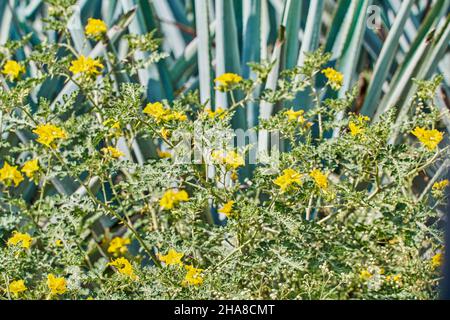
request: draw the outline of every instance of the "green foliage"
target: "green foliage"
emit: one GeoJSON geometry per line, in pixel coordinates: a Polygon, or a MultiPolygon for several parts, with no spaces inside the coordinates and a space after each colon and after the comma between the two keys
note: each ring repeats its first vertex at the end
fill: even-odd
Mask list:
{"type": "Polygon", "coordinates": [[[293,1],[243,1],[242,15],[249,19],[237,24],[240,8],[227,1],[214,1],[215,9],[203,4],[194,15],[193,1],[130,1],[102,1],[50,0],[0,7],[0,16],[7,22],[7,10],[22,13],[19,24],[5,30],[7,40],[0,48],[0,261],[0,299],[8,299],[292,299],[436,299],[443,248],[440,205],[444,202],[445,181],[441,178],[449,154],[442,126],[448,119],[438,92],[448,92],[448,70],[440,70],[438,62],[445,55],[449,24],[442,22],[446,0],[439,1],[427,15],[422,3],[402,5],[401,14],[383,54],[376,60],[392,17],[398,9],[395,1],[373,1],[386,11],[386,20],[377,34],[366,26],[362,14],[371,1],[349,2],[320,1],[315,5],[305,2],[306,11],[293,1]],[[235,128],[248,128],[261,139],[230,148],[227,144],[235,128]],[[96,39],[89,38],[84,29],[89,17],[104,18],[109,30],[96,39]],[[267,148],[266,131],[279,133],[280,150],[267,148]],[[81,58],[91,58],[86,70],[77,73],[73,64],[81,58]],[[227,72],[238,73],[228,84],[211,80],[227,72]],[[368,92],[359,74],[375,72],[368,92]],[[402,35],[413,44],[399,49],[392,43],[402,35]],[[168,7],[178,23],[157,18],[168,7]],[[257,149],[271,152],[258,154],[259,163],[244,164],[257,149]],[[59,294],[47,275],[61,276],[59,294]],[[170,249],[183,254],[179,263],[171,261],[170,249]],[[9,60],[20,63],[15,72],[5,68],[9,60]],[[408,15],[415,30],[402,29],[408,15]],[[260,39],[255,47],[241,42],[260,39]],[[364,97],[377,97],[377,101],[364,101],[364,97]],[[27,290],[20,290],[19,281],[23,281],[27,290]],[[39,167],[30,170],[31,160],[39,167]],[[18,41],[18,34],[29,34],[18,41]]]}

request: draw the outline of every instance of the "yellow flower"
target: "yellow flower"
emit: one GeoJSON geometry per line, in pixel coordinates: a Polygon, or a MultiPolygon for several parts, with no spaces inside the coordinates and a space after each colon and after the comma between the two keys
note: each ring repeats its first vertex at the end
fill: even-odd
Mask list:
{"type": "Polygon", "coordinates": [[[324,190],[328,188],[328,181],[327,176],[323,174],[320,170],[316,169],[310,173],[311,178],[312,177],[319,188],[324,190]]]}
{"type": "Polygon", "coordinates": [[[240,156],[237,152],[233,151],[229,151],[226,156],[225,161],[226,164],[234,169],[236,169],[241,166],[244,166],[245,162],[242,156],[240,156]]]}
{"type": "Polygon", "coordinates": [[[27,290],[27,288],[25,285],[24,280],[19,280],[15,281],[12,281],[9,285],[9,291],[16,296],[23,292],[27,290]]]}
{"type": "Polygon", "coordinates": [[[85,28],[85,33],[88,37],[96,39],[98,39],[107,32],[107,26],[105,22],[99,19],[88,18],[88,23],[85,28]]]}
{"type": "Polygon", "coordinates": [[[4,165],[0,171],[0,181],[6,185],[6,186],[10,186],[11,183],[15,183],[14,184],[16,188],[24,179],[21,173],[17,170],[17,166],[10,166],[5,160],[4,165]]]}
{"type": "Polygon", "coordinates": [[[122,274],[128,276],[132,279],[137,279],[137,277],[134,273],[133,268],[130,262],[125,258],[121,257],[121,258],[116,259],[109,263],[108,265],[115,267],[121,275],[122,274]]]}
{"type": "Polygon", "coordinates": [[[302,184],[302,179],[301,181],[302,176],[301,174],[294,170],[289,168],[290,169],[286,169],[282,172],[284,173],[278,177],[273,181],[276,185],[280,187],[282,192],[285,192],[289,187],[295,183],[296,184],[301,186],[302,184]]]}
{"type": "Polygon", "coordinates": [[[428,130],[420,127],[416,127],[411,133],[419,139],[419,140],[427,149],[431,151],[435,149],[442,140],[443,138],[443,133],[438,131],[439,130],[432,129],[434,130],[428,130]]]}
{"type": "Polygon", "coordinates": [[[289,110],[284,112],[284,114],[288,117],[288,121],[292,121],[300,123],[304,123],[305,121],[304,114],[304,110],[295,111],[292,109],[289,110]]]}
{"type": "Polygon", "coordinates": [[[360,279],[364,281],[366,281],[370,280],[373,276],[368,270],[364,270],[362,271],[361,271],[360,275],[360,279]]]}
{"type": "Polygon", "coordinates": [[[223,119],[224,118],[226,114],[226,110],[220,107],[219,107],[214,111],[213,112],[210,108],[206,108],[205,111],[208,115],[209,118],[213,119],[217,117],[221,119],[223,119]]]}
{"type": "Polygon", "coordinates": [[[449,180],[446,179],[439,182],[434,183],[432,187],[433,190],[437,191],[441,191],[445,189],[450,183],[449,180]]]}
{"type": "Polygon", "coordinates": [[[344,78],[343,74],[339,72],[332,68],[328,68],[322,71],[322,73],[326,76],[328,80],[328,84],[330,85],[333,90],[340,90],[343,84],[344,78]]]}
{"type": "Polygon", "coordinates": [[[170,136],[170,131],[168,129],[164,128],[163,127],[160,131],[160,135],[165,139],[167,140],[170,136]]]}
{"type": "Polygon", "coordinates": [[[219,83],[219,85],[216,89],[220,91],[225,91],[229,90],[233,86],[243,81],[242,77],[236,74],[232,73],[225,73],[215,79],[216,80],[214,81],[219,83]]]}
{"type": "Polygon", "coordinates": [[[167,114],[167,110],[166,110],[161,102],[156,102],[154,103],[150,103],[144,108],[143,112],[148,115],[153,117],[158,122],[162,121],[166,115],[167,114]]]}
{"type": "Polygon", "coordinates": [[[111,129],[114,136],[119,137],[122,133],[122,129],[119,121],[116,121],[112,119],[109,119],[105,121],[104,120],[103,125],[108,127],[111,129]]]}
{"type": "Polygon", "coordinates": [[[203,269],[196,268],[191,265],[185,265],[187,272],[183,281],[182,280],[182,285],[185,286],[189,285],[198,286],[202,284],[203,282],[203,278],[201,274],[203,270],[203,269]]]}
{"type": "Polygon", "coordinates": [[[128,245],[131,243],[130,239],[126,238],[116,237],[112,239],[107,250],[108,252],[113,254],[116,255],[120,254],[124,254],[128,251],[127,246],[128,245]]]}
{"type": "Polygon", "coordinates": [[[161,255],[159,254],[157,255],[160,261],[164,262],[167,266],[170,265],[182,265],[182,261],[181,260],[184,255],[183,253],[180,253],[173,249],[169,249],[167,255],[161,255]]]}
{"type": "Polygon", "coordinates": [[[229,201],[223,205],[223,207],[218,210],[218,212],[223,214],[228,217],[232,214],[232,212],[233,206],[235,202],[233,201],[229,201]]]}
{"type": "Polygon", "coordinates": [[[165,118],[164,120],[167,121],[185,121],[187,120],[187,116],[181,112],[177,111],[171,111],[173,112],[169,112],[169,113],[165,118]]]}
{"type": "Polygon", "coordinates": [[[18,79],[20,75],[26,71],[24,67],[22,66],[17,62],[13,60],[8,60],[4,66],[2,72],[5,75],[12,81],[18,79]]]}
{"type": "Polygon", "coordinates": [[[171,158],[171,156],[172,156],[170,152],[164,151],[162,151],[158,149],[157,150],[158,157],[163,159],[166,158],[171,158]]]}
{"type": "Polygon", "coordinates": [[[354,136],[360,135],[364,133],[365,131],[364,127],[366,122],[370,121],[370,118],[366,116],[360,115],[358,115],[355,119],[349,122],[349,127],[351,135],[354,136]]]}
{"type": "Polygon", "coordinates": [[[49,147],[53,147],[52,143],[57,139],[64,139],[68,138],[66,132],[62,129],[58,127],[51,124],[42,124],[44,125],[40,125],[32,132],[38,135],[37,143],[38,142],[49,147]]]}
{"type": "Polygon", "coordinates": [[[25,163],[22,168],[21,171],[29,178],[33,178],[36,172],[39,170],[38,159],[34,159],[26,162],[25,163]]]}
{"type": "Polygon", "coordinates": [[[96,59],[95,60],[89,57],[84,57],[86,56],[81,55],[78,59],[71,62],[71,67],[68,69],[75,75],[80,74],[80,73],[84,74],[88,76],[94,76],[99,75],[101,71],[104,67],[100,60],[96,59]]]}
{"type": "Polygon", "coordinates": [[[443,254],[441,253],[436,253],[431,259],[431,264],[433,269],[435,269],[441,266],[443,262],[443,254]]]}
{"type": "Polygon", "coordinates": [[[386,281],[391,282],[393,282],[399,284],[401,282],[401,278],[402,278],[400,274],[396,275],[391,276],[391,275],[386,276],[386,281]]]}
{"type": "Polygon", "coordinates": [[[157,123],[161,122],[174,121],[185,121],[187,120],[187,116],[181,112],[177,111],[173,111],[169,109],[166,109],[162,103],[160,102],[156,102],[154,103],[150,103],[144,108],[143,113],[144,113],[154,118],[157,123]]]}
{"type": "Polygon", "coordinates": [[[225,165],[230,168],[235,169],[245,164],[245,162],[242,156],[237,153],[238,152],[232,151],[217,150],[212,152],[212,156],[213,160],[215,160],[216,163],[225,165]]]}
{"type": "Polygon", "coordinates": [[[61,247],[63,246],[63,244],[62,240],[58,239],[56,240],[55,240],[54,244],[56,245],[54,246],[61,247]]]}
{"type": "Polygon", "coordinates": [[[109,146],[105,148],[102,148],[101,150],[104,155],[108,155],[112,157],[113,158],[117,159],[125,155],[119,150],[113,147],[109,146]]]}
{"type": "Polygon", "coordinates": [[[171,190],[167,190],[164,194],[160,200],[160,205],[163,209],[167,209],[168,210],[172,209],[180,202],[184,202],[189,200],[189,197],[187,192],[183,190],[179,191],[171,190]]]}
{"type": "Polygon", "coordinates": [[[20,244],[21,247],[25,249],[29,249],[31,245],[32,239],[30,235],[26,233],[25,234],[14,231],[12,237],[10,237],[7,243],[9,245],[13,245],[15,246],[20,244]]]}
{"type": "Polygon", "coordinates": [[[60,277],[56,277],[52,274],[48,274],[47,279],[47,285],[53,295],[57,294],[61,295],[65,293],[67,290],[66,284],[66,280],[64,278],[60,277]]]}
{"type": "Polygon", "coordinates": [[[349,125],[350,132],[352,136],[356,136],[361,134],[364,133],[364,129],[360,126],[354,123],[355,122],[350,122],[349,125]]]}

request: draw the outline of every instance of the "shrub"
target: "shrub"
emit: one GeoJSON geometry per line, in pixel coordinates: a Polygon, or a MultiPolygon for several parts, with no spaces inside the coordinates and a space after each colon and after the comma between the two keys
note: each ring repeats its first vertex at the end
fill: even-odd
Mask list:
{"type": "MultiPolygon", "coordinates": [[[[306,55],[302,66],[284,69],[274,87],[262,89],[275,65],[267,62],[250,64],[254,77],[248,78],[232,73],[219,74],[214,85],[233,102],[227,108],[201,101],[197,90],[178,95],[175,100],[148,101],[144,86],[131,81],[142,68],[166,58],[154,33],[126,36],[129,52],[123,59],[117,55],[106,26],[102,21],[90,20],[85,32],[92,44],[105,48],[105,55],[96,57],[81,55],[70,41],[46,41],[32,47],[29,36],[20,41],[9,41],[2,49],[1,71],[6,77],[1,95],[2,150],[0,235],[3,240],[0,249],[0,296],[12,299],[344,299],[427,299],[436,297],[443,249],[440,211],[448,181],[436,178],[430,181],[423,172],[448,156],[448,147],[442,147],[443,133],[438,126],[441,115],[433,100],[442,77],[414,82],[417,88],[410,102],[411,117],[398,124],[397,108],[391,108],[375,120],[351,111],[360,92],[358,86],[336,97],[344,84],[345,76],[329,66],[331,54],[321,49],[306,55]],[[234,144],[233,120],[251,105],[274,106],[278,111],[273,117],[261,117],[259,124],[245,132],[246,136],[261,135],[256,144],[234,144]],[[32,94],[54,79],[65,79],[59,102],[32,94]],[[312,107],[304,110],[292,102],[299,93],[310,92],[312,107]],[[21,61],[10,59],[20,50],[31,47],[31,54],[21,61]],[[272,133],[272,149],[263,137],[272,133]],[[403,139],[391,140],[394,132],[403,139]],[[149,155],[145,161],[139,151],[149,155]],[[138,142],[146,148],[135,148],[138,142]]],[[[46,26],[61,35],[66,34],[71,1],[49,1],[53,6],[46,26]]]]}

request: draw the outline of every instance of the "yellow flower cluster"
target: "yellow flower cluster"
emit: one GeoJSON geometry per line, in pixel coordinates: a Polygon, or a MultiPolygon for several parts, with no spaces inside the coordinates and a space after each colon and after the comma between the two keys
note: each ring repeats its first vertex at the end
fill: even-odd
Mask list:
{"type": "Polygon", "coordinates": [[[187,272],[182,282],[182,286],[192,285],[197,286],[203,284],[203,278],[201,274],[203,270],[196,268],[191,265],[184,265],[181,259],[183,258],[184,254],[175,250],[171,248],[166,255],[157,254],[158,259],[163,262],[164,262],[166,266],[174,265],[177,266],[184,266],[187,272]]]}
{"type": "Polygon", "coordinates": [[[183,190],[179,191],[176,191],[171,189],[165,192],[160,200],[159,204],[163,209],[170,210],[174,208],[177,204],[181,202],[185,202],[189,200],[189,196],[187,192],[183,190]]]}
{"type": "Polygon", "coordinates": [[[10,186],[13,182],[16,188],[24,179],[21,173],[17,170],[17,166],[10,166],[5,160],[4,165],[0,171],[0,181],[7,186],[10,186]]]}
{"type": "Polygon", "coordinates": [[[387,275],[386,277],[386,281],[388,282],[392,282],[396,284],[400,284],[402,278],[400,274],[395,274],[397,275],[387,275]]]}
{"type": "Polygon", "coordinates": [[[350,132],[352,136],[356,136],[364,133],[364,129],[360,126],[351,121],[349,124],[349,126],[350,132]]]}
{"type": "Polygon", "coordinates": [[[8,60],[5,64],[3,68],[2,73],[8,77],[10,81],[12,81],[17,80],[20,76],[22,74],[26,72],[25,67],[24,67],[17,62],[13,60],[8,60]]]}
{"type": "Polygon", "coordinates": [[[439,182],[434,183],[432,187],[433,190],[438,191],[442,191],[449,186],[450,183],[449,180],[446,179],[439,182]]]}
{"type": "Polygon", "coordinates": [[[99,19],[88,18],[88,23],[85,28],[85,33],[89,38],[100,39],[107,31],[107,26],[105,22],[99,19]]]}
{"type": "Polygon", "coordinates": [[[433,151],[443,139],[443,133],[435,129],[431,130],[428,130],[420,127],[416,127],[411,133],[419,139],[419,140],[429,151],[433,151]]]}
{"type": "Polygon", "coordinates": [[[12,246],[16,246],[20,244],[20,248],[21,247],[25,249],[29,249],[31,245],[32,241],[32,237],[29,234],[25,233],[20,233],[16,231],[14,231],[12,237],[10,237],[7,243],[9,246],[14,245],[12,246]]]}
{"type": "Polygon", "coordinates": [[[167,128],[162,128],[159,132],[162,137],[167,140],[167,138],[168,140],[171,134],[170,130],[166,129],[167,128]]]}
{"type": "Polygon", "coordinates": [[[369,280],[373,277],[372,273],[371,273],[367,270],[362,270],[360,274],[360,279],[364,281],[368,281],[369,280]]]}
{"type": "Polygon", "coordinates": [[[130,262],[125,258],[121,257],[114,260],[107,265],[112,266],[116,268],[119,273],[129,277],[133,280],[137,279],[137,277],[134,272],[133,268],[130,262]]]}
{"type": "Polygon", "coordinates": [[[62,129],[54,125],[50,124],[41,124],[32,132],[38,135],[38,139],[36,141],[48,147],[52,148],[54,147],[53,142],[58,139],[64,139],[68,138],[66,132],[62,129]]]}
{"type": "Polygon", "coordinates": [[[67,290],[67,284],[65,279],[61,277],[57,277],[53,274],[49,274],[47,277],[47,285],[50,290],[52,295],[60,295],[64,294],[67,290]]]}
{"type": "Polygon", "coordinates": [[[225,73],[215,79],[215,82],[219,84],[216,88],[216,89],[223,92],[230,90],[236,85],[242,82],[243,78],[240,76],[236,74],[232,73],[225,73]]]}
{"type": "Polygon", "coordinates": [[[113,158],[117,159],[125,155],[122,152],[116,148],[109,146],[107,147],[101,149],[101,150],[105,156],[109,156],[113,158]]]}
{"type": "Polygon", "coordinates": [[[157,123],[173,121],[185,121],[187,120],[187,116],[181,112],[170,110],[172,109],[165,108],[163,104],[160,102],[156,102],[154,103],[150,103],[144,108],[143,112],[148,115],[154,118],[157,123]]]}
{"type": "Polygon", "coordinates": [[[224,118],[226,114],[226,110],[220,107],[217,107],[215,111],[213,111],[209,108],[206,108],[205,111],[209,118],[213,119],[217,117],[220,119],[222,119],[224,118]]]}
{"type": "MultiPolygon", "coordinates": [[[[401,274],[396,274],[392,275],[388,275],[384,277],[385,281],[391,284],[400,285],[402,277],[401,274]]],[[[374,274],[370,271],[366,269],[365,269],[360,272],[359,277],[362,281],[366,282],[374,278],[374,274]]],[[[380,267],[379,271],[374,272],[378,275],[384,275],[384,269],[380,267]]]]}
{"type": "Polygon", "coordinates": [[[84,55],[79,55],[81,56],[77,59],[71,62],[71,66],[69,69],[74,75],[81,74],[85,75],[89,77],[96,76],[100,74],[104,67],[102,63],[101,63],[99,59],[93,59],[89,57],[85,57],[84,55]]]}
{"type": "Polygon", "coordinates": [[[131,242],[129,238],[115,237],[111,240],[111,241],[107,250],[110,254],[111,253],[115,255],[124,254],[128,251],[127,247],[131,242]]]}
{"type": "Polygon", "coordinates": [[[21,293],[27,290],[27,288],[24,282],[24,280],[15,280],[17,281],[12,281],[9,285],[9,291],[16,296],[17,296],[21,293]]]}
{"type": "Polygon", "coordinates": [[[433,269],[439,268],[443,263],[443,254],[439,252],[440,253],[435,254],[431,259],[431,265],[433,269]]]}
{"type": "Polygon", "coordinates": [[[287,116],[288,120],[289,121],[293,122],[297,122],[301,124],[305,122],[304,114],[304,110],[295,111],[292,109],[286,111],[283,113],[287,116]]]}
{"type": "Polygon", "coordinates": [[[357,136],[363,134],[365,131],[364,127],[366,122],[370,121],[370,118],[366,116],[360,115],[359,115],[356,120],[352,121],[349,122],[349,124],[350,134],[353,136],[357,136]]]}
{"type": "Polygon", "coordinates": [[[220,213],[224,214],[225,216],[230,217],[232,215],[233,211],[233,206],[235,203],[236,202],[231,200],[224,204],[218,211],[220,213]]]}
{"type": "Polygon", "coordinates": [[[183,281],[182,280],[182,285],[185,286],[189,285],[198,286],[202,284],[204,280],[202,275],[203,269],[193,267],[192,265],[186,265],[184,266],[187,271],[187,272],[183,281]]]}
{"type": "Polygon", "coordinates": [[[343,84],[344,78],[343,74],[339,72],[332,68],[328,68],[322,71],[322,72],[328,80],[328,83],[334,91],[340,90],[343,84]]]}
{"type": "Polygon", "coordinates": [[[310,173],[310,177],[313,178],[313,179],[316,184],[320,189],[325,190],[328,188],[328,180],[327,176],[317,169],[315,169],[310,173]]]}
{"type": "Polygon", "coordinates": [[[241,166],[245,164],[244,158],[236,152],[234,151],[217,150],[212,152],[212,159],[218,164],[225,165],[229,168],[232,169],[236,169],[241,166]]]}
{"type": "Polygon", "coordinates": [[[293,169],[288,168],[290,169],[287,169],[283,170],[283,174],[276,178],[273,182],[278,186],[279,186],[282,192],[285,192],[287,189],[295,184],[299,186],[303,185],[302,184],[302,175],[293,169]]]}
{"type": "Polygon", "coordinates": [[[173,265],[181,265],[183,264],[181,260],[184,255],[183,253],[180,253],[175,250],[171,248],[166,255],[157,254],[158,259],[163,262],[164,262],[166,266],[173,265]]]}

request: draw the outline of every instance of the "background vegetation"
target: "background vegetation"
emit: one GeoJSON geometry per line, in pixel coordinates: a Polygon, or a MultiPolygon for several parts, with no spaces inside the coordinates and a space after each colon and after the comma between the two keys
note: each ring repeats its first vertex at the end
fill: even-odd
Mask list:
{"type": "MultiPolygon", "coordinates": [[[[12,0],[0,2],[0,59],[2,68],[9,59],[26,64],[25,72],[17,83],[1,74],[2,163],[21,164],[38,154],[44,170],[37,179],[26,179],[16,188],[3,188],[0,235],[4,241],[1,268],[5,299],[12,296],[8,290],[11,280],[20,278],[37,285],[26,293],[28,298],[46,298],[45,273],[55,273],[70,279],[68,297],[75,298],[318,298],[434,298],[439,274],[430,259],[443,250],[440,229],[439,194],[429,195],[433,185],[441,180],[449,164],[444,147],[435,153],[413,144],[410,132],[419,125],[445,132],[441,146],[448,145],[450,81],[448,44],[450,39],[449,0],[366,1],[235,0],[85,0],[12,0]],[[333,185],[345,181],[335,195],[323,193],[311,182],[304,192],[281,196],[273,182],[281,172],[267,178],[261,169],[246,165],[239,169],[239,182],[224,190],[217,185],[205,182],[193,166],[175,166],[160,159],[162,150],[170,149],[171,142],[155,129],[193,128],[188,124],[170,123],[166,128],[158,122],[147,124],[140,113],[147,103],[164,101],[165,105],[188,116],[190,124],[206,106],[214,110],[232,108],[234,113],[209,125],[214,131],[227,127],[229,119],[232,128],[282,128],[288,153],[282,159],[282,169],[293,167],[309,173],[318,166],[334,174],[333,185]],[[169,247],[183,253],[192,265],[206,269],[206,290],[181,286],[184,269],[143,268],[137,272],[139,281],[109,276],[107,263],[113,256],[105,252],[115,236],[130,238],[129,257],[136,269],[160,261],[154,251],[167,253],[169,247]],[[40,150],[32,130],[33,122],[56,122],[70,133],[70,141],[61,144],[61,153],[40,150]],[[96,79],[75,79],[69,69],[71,60],[80,55],[101,59],[106,69],[96,79]],[[191,200],[167,214],[158,204],[165,190],[174,186],[188,190],[191,200]],[[16,262],[17,252],[6,245],[16,229],[32,234],[34,250],[16,262]],[[287,109],[304,110],[306,119],[314,123],[311,133],[290,127],[282,115],[287,109]],[[215,87],[213,79],[225,73],[235,73],[246,79],[230,94],[215,87]],[[107,145],[111,140],[127,161],[109,163],[92,152],[107,145]],[[87,39],[85,29],[89,18],[102,19],[108,27],[105,37],[87,39]],[[222,227],[224,216],[216,213],[230,198],[237,203],[241,217],[222,227]],[[320,71],[330,67],[342,73],[344,82],[335,90],[320,71]],[[346,130],[351,120],[367,127],[367,140],[356,140],[346,130]],[[104,120],[119,121],[125,137],[114,137],[104,120]],[[312,218],[327,225],[305,223],[303,214],[314,207],[318,207],[312,218]],[[388,217],[378,224],[370,220],[379,214],[388,217]],[[54,246],[56,240],[64,241],[63,249],[54,246]],[[316,206],[310,205],[312,189],[316,206]],[[354,114],[369,116],[367,122],[354,114]],[[191,189],[203,185],[204,190],[191,189]]],[[[263,134],[258,147],[267,149],[268,141],[263,134]]]]}

